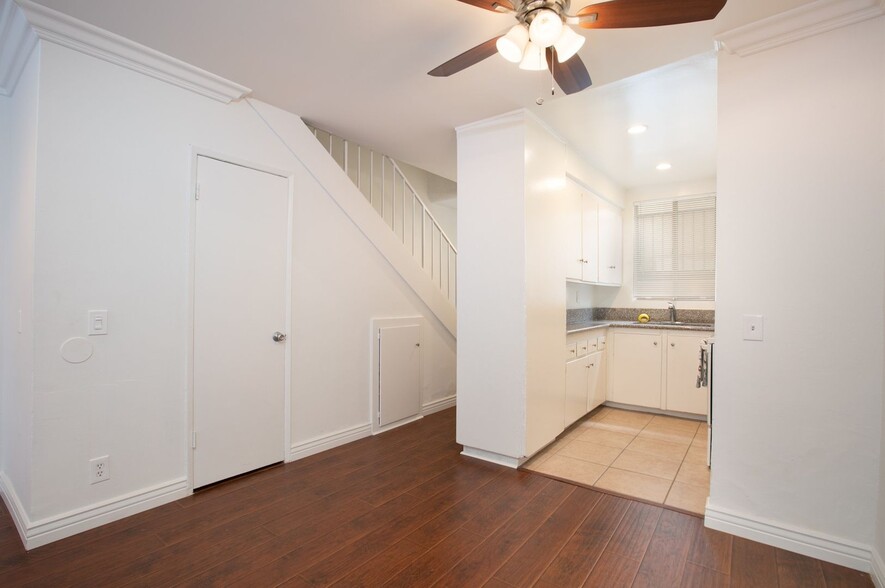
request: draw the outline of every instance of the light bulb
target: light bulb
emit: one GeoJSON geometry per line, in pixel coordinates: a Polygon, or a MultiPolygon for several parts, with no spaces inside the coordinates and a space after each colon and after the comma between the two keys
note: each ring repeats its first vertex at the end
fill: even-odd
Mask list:
{"type": "Polygon", "coordinates": [[[559,63],[564,63],[578,52],[586,41],[585,37],[576,33],[570,26],[563,26],[561,34],[554,44],[556,51],[559,63]]]}
{"type": "Polygon", "coordinates": [[[535,14],[529,28],[529,32],[531,41],[542,48],[546,48],[551,46],[555,43],[562,33],[563,25],[562,18],[554,11],[547,9],[540,9],[535,14]]]}
{"type": "Polygon", "coordinates": [[[547,69],[547,64],[545,56],[545,49],[538,45],[532,42],[529,42],[526,47],[523,59],[520,64],[519,67],[524,70],[539,71],[547,69]]]}
{"type": "Polygon", "coordinates": [[[657,165],[656,168],[659,171],[665,171],[669,170],[673,167],[670,163],[666,162],[662,162],[657,165]]]}
{"type": "Polygon", "coordinates": [[[510,29],[507,34],[501,37],[497,40],[496,45],[498,52],[507,60],[514,63],[519,63],[523,58],[525,48],[529,41],[529,33],[527,28],[521,24],[517,24],[510,29]]]}

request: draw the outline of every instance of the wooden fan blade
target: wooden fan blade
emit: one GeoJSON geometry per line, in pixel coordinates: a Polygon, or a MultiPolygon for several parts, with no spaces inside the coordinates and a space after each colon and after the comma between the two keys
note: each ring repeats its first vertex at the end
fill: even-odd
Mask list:
{"type": "Polygon", "coordinates": [[[687,0],[676,2],[672,0],[612,0],[605,3],[586,6],[577,13],[578,17],[594,14],[598,15],[595,21],[588,20],[580,22],[579,26],[589,29],[602,28],[627,28],[659,26],[709,20],[715,18],[726,4],[726,0],[687,0]]]}
{"type": "Polygon", "coordinates": [[[573,56],[563,63],[560,63],[556,60],[553,49],[548,48],[546,53],[548,68],[552,69],[554,79],[565,94],[572,94],[583,90],[591,86],[592,82],[589,74],[583,62],[577,54],[573,56]]]}
{"type": "Polygon", "coordinates": [[[464,3],[488,10],[498,12],[495,6],[500,6],[505,9],[511,11],[515,10],[511,2],[507,0],[458,0],[464,3]]]}
{"type": "Polygon", "coordinates": [[[439,77],[446,77],[465,69],[497,53],[496,43],[500,35],[487,41],[461,54],[430,71],[428,75],[439,77]]]}

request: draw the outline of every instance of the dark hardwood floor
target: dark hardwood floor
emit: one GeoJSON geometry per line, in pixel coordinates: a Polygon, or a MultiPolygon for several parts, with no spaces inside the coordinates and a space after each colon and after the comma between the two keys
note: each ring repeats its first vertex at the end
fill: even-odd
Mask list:
{"type": "Polygon", "coordinates": [[[415,586],[502,587],[641,586],[828,587],[873,586],[868,575],[706,529],[700,518],[460,456],[454,438],[454,410],[448,410],[395,430],[295,462],[222,483],[184,499],[25,553],[6,509],[0,511],[0,586],[15,586],[415,586]]]}

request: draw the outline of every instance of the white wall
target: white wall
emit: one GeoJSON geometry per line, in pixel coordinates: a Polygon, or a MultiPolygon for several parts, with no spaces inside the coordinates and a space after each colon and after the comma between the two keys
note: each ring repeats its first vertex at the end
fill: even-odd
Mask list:
{"type": "Polygon", "coordinates": [[[598,196],[608,201],[618,207],[624,207],[626,194],[624,188],[615,182],[602,171],[591,165],[577,155],[571,148],[567,147],[566,152],[566,172],[571,178],[591,191],[598,196]]]}
{"type": "MultiPolygon", "coordinates": [[[[292,172],[296,182],[293,257],[292,392],[292,444],[368,424],[370,408],[370,320],[374,317],[426,315],[424,402],[453,395],[454,340],[316,181],[245,101],[226,105],[53,44],[44,44],[39,117],[36,270],[36,330],[31,521],[45,520],[185,477],[187,449],[186,391],[187,313],[190,147],[197,146],[235,158],[292,172]],[[110,335],[94,338],[95,356],[83,365],[66,364],[58,355],[59,344],[70,336],[83,335],[88,308],[108,308],[110,335]],[[88,485],[88,459],[105,453],[111,457],[111,479],[103,484],[88,485]]],[[[298,150],[303,137],[283,137],[298,150]]]]}
{"type": "MultiPolygon", "coordinates": [[[[525,237],[526,293],[524,313],[527,331],[526,364],[526,437],[522,455],[530,456],[552,441],[563,429],[565,378],[562,352],[565,347],[566,304],[563,288],[566,272],[566,239],[562,226],[568,226],[564,216],[568,213],[566,189],[566,146],[561,140],[553,136],[532,117],[526,117],[525,125],[526,131],[524,166],[525,170],[525,237]]],[[[487,219],[488,227],[494,226],[495,218],[487,219]]]]}
{"type": "MultiPolygon", "coordinates": [[[[579,301],[589,301],[593,305],[600,307],[635,308],[653,309],[658,308],[667,308],[667,300],[635,300],[633,294],[634,212],[633,207],[635,202],[673,198],[692,195],[714,193],[716,189],[716,178],[708,178],[689,182],[669,183],[626,190],[624,197],[624,207],[622,212],[623,226],[623,269],[622,284],[620,288],[601,286],[575,285],[578,292],[579,301]]],[[[715,309],[715,301],[679,301],[676,308],[705,309],[715,309]]],[[[570,295],[570,305],[575,298],[570,295]]],[[[572,308],[582,308],[586,306],[579,305],[572,308]]]]}
{"type": "MultiPolygon", "coordinates": [[[[873,571],[877,578],[879,588],[885,585],[885,355],[883,355],[882,362],[883,375],[882,408],[879,464],[878,499],[878,509],[876,523],[876,530],[872,553],[873,571]]],[[[885,296],[883,296],[883,312],[885,312],[885,296]]],[[[885,136],[885,128],[883,128],[883,136],[885,136]]],[[[883,346],[883,354],[885,354],[885,346],[883,346]]],[[[882,122],[885,123],[885,117],[882,122]]]]}
{"type": "MultiPolygon", "coordinates": [[[[873,546],[873,573],[877,579],[879,588],[885,587],[885,345],[883,345],[882,369],[883,373],[882,408],[878,492],[878,510],[876,524],[876,534],[873,546]]],[[[885,137],[885,116],[882,116],[882,136],[885,137]]],[[[885,43],[882,43],[882,61],[885,62],[885,43]]],[[[885,314],[885,291],[883,291],[883,314],[885,314]]]]}
{"type": "Polygon", "coordinates": [[[40,53],[39,47],[32,52],[12,97],[0,97],[0,214],[0,471],[5,478],[0,483],[19,496],[25,509],[30,507],[31,472],[30,468],[32,423],[29,417],[33,408],[34,276],[33,272],[36,183],[37,118],[40,53]]]}
{"type": "Polygon", "coordinates": [[[401,161],[396,162],[414,189],[425,202],[441,227],[457,249],[457,184],[450,180],[401,161]]]}
{"type": "Polygon", "coordinates": [[[719,53],[718,248],[716,355],[712,480],[708,516],[729,512],[756,525],[761,521],[776,529],[795,529],[847,552],[869,548],[873,541],[880,463],[882,423],[885,255],[885,18],[880,17],[742,58],[719,53]],[[742,315],[764,314],[764,342],[749,342],[742,339],[742,315]]]}
{"type": "Polygon", "coordinates": [[[514,458],[522,457],[525,437],[525,410],[527,330],[526,323],[526,263],[525,172],[524,167],[526,134],[523,113],[515,113],[458,130],[458,222],[460,242],[457,283],[458,290],[457,441],[463,445],[514,458]]]}

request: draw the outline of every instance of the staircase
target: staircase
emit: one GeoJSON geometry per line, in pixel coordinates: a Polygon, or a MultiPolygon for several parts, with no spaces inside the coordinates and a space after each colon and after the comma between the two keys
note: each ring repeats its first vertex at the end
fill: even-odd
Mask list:
{"type": "Polygon", "coordinates": [[[359,190],[419,266],[430,278],[453,307],[456,303],[456,276],[457,250],[443,230],[424,201],[417,193],[399,167],[392,158],[308,125],[309,129],[359,190]]]}

